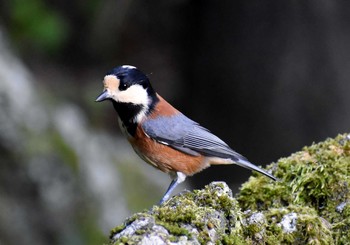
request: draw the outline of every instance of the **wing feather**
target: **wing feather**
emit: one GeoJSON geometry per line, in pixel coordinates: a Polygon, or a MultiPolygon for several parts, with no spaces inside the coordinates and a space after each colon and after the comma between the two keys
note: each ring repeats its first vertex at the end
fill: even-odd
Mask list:
{"type": "Polygon", "coordinates": [[[148,136],[158,141],[158,142],[167,144],[172,147],[185,153],[193,155],[198,155],[198,153],[208,156],[226,158],[230,158],[236,162],[240,159],[247,160],[243,156],[232,150],[226,143],[206,129],[182,114],[177,114],[171,117],[159,117],[145,121],[142,125],[143,129],[148,136]]]}

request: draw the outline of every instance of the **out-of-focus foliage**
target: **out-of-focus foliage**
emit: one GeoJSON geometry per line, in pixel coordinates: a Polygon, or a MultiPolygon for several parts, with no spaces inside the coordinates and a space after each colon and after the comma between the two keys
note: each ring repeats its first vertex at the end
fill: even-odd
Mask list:
{"type": "Polygon", "coordinates": [[[16,0],[12,1],[9,1],[9,10],[10,19],[9,28],[12,39],[20,48],[26,48],[31,47],[44,53],[47,52],[51,54],[59,51],[63,46],[69,34],[69,27],[63,17],[58,12],[46,5],[46,3],[42,0],[33,0],[29,1],[23,0],[16,0]],[[28,45],[22,46],[23,42],[28,45]]]}

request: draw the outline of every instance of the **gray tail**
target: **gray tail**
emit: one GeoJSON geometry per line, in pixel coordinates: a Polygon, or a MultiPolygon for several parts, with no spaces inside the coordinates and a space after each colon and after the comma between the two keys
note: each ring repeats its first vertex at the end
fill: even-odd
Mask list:
{"type": "Polygon", "coordinates": [[[239,160],[234,163],[242,167],[259,172],[260,173],[276,181],[277,179],[277,178],[273,176],[273,175],[258,167],[253,164],[247,160],[241,159],[237,159],[239,160]]]}

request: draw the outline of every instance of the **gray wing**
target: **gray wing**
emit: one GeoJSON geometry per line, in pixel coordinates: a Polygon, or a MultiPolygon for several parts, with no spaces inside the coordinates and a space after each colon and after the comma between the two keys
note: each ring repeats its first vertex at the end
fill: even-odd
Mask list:
{"type": "Polygon", "coordinates": [[[147,135],[161,143],[168,145],[176,149],[191,155],[197,155],[202,154],[207,156],[211,156],[225,158],[230,158],[235,161],[241,160],[246,160],[245,158],[231,149],[226,143],[206,129],[182,114],[178,114],[171,117],[159,117],[155,119],[147,120],[141,125],[147,135]]]}
{"type": "Polygon", "coordinates": [[[171,117],[161,117],[145,121],[142,125],[143,129],[148,136],[161,143],[188,154],[196,156],[202,154],[206,156],[210,156],[224,158],[230,158],[238,165],[261,173],[269,177],[274,180],[277,180],[273,175],[249,162],[245,157],[234,151],[224,142],[219,138],[197,123],[188,118],[182,114],[178,114],[171,117]]]}

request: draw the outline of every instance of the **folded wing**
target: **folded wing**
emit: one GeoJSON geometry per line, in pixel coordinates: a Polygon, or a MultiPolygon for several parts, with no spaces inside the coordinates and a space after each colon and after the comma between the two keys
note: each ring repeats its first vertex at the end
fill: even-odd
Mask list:
{"type": "Polygon", "coordinates": [[[273,175],[249,162],[246,158],[231,149],[226,143],[206,129],[182,114],[177,114],[171,117],[159,117],[155,119],[148,120],[143,123],[142,127],[145,133],[154,140],[190,155],[197,156],[201,154],[210,157],[217,157],[226,159],[230,159],[238,165],[245,168],[259,172],[274,180],[277,180],[273,175]]]}
{"type": "Polygon", "coordinates": [[[177,114],[171,117],[158,117],[158,118],[145,121],[142,125],[144,132],[150,137],[159,142],[170,146],[185,153],[192,155],[197,155],[201,154],[207,156],[233,159],[233,161],[246,160],[243,156],[232,150],[226,143],[206,129],[182,114],[177,114]]]}

